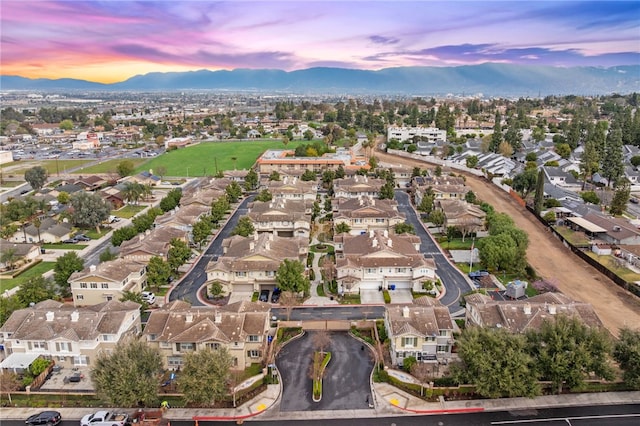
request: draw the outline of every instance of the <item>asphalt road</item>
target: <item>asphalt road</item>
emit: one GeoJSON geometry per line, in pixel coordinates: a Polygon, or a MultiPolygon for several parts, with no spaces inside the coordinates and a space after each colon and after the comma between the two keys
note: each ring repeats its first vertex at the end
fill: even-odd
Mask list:
{"type": "Polygon", "coordinates": [[[462,309],[459,302],[461,295],[473,289],[465,276],[454,266],[448,261],[432,237],[424,228],[416,212],[410,204],[409,196],[405,191],[395,190],[395,197],[398,203],[398,210],[406,215],[406,222],[412,224],[417,234],[421,239],[421,251],[428,257],[432,257],[436,263],[437,273],[446,289],[446,293],[440,300],[442,304],[448,306],[451,313],[454,313],[462,309]]]}
{"type": "MultiPolygon", "coordinates": [[[[466,414],[400,416],[372,418],[362,417],[344,417],[332,419],[314,419],[312,412],[307,419],[286,420],[287,413],[278,413],[279,417],[273,420],[260,420],[260,417],[246,421],[247,423],[263,426],[322,426],[326,425],[337,426],[423,426],[427,425],[444,426],[507,426],[511,425],[540,426],[634,426],[640,423],[640,404],[607,406],[601,405],[592,405],[550,409],[519,411],[501,411],[466,414]]],[[[229,425],[236,425],[236,421],[222,422],[199,421],[199,425],[206,426],[229,425]]],[[[24,426],[24,420],[6,420],[2,419],[2,426],[24,426]]],[[[179,421],[173,420],[171,426],[194,426],[193,420],[179,421]]],[[[77,426],[78,419],[61,421],[60,426],[77,426]]],[[[272,416],[276,413],[267,412],[266,416],[272,416]]],[[[33,409],[34,414],[42,409],[33,409]]]]}
{"type": "Polygon", "coordinates": [[[385,306],[370,305],[332,305],[325,307],[303,307],[305,306],[294,307],[288,316],[287,308],[279,307],[273,307],[270,314],[280,320],[300,321],[317,320],[348,320],[371,319],[376,319],[384,317],[385,306]]]}
{"type": "Polygon", "coordinates": [[[277,354],[276,365],[280,372],[283,383],[283,392],[280,401],[280,412],[293,411],[340,410],[355,409],[368,409],[367,398],[370,393],[369,377],[373,366],[373,360],[370,350],[345,332],[334,332],[329,334],[331,340],[326,350],[332,353],[331,359],[325,370],[322,399],[318,402],[312,402],[312,381],[309,377],[313,353],[315,351],[314,336],[317,332],[308,332],[304,336],[289,343],[277,354]]]}
{"type": "Polygon", "coordinates": [[[198,299],[197,292],[204,285],[207,279],[206,269],[208,264],[213,257],[222,255],[223,251],[221,246],[224,239],[230,236],[240,217],[246,215],[248,211],[247,205],[253,200],[254,196],[249,196],[243,200],[237,209],[214,237],[204,253],[197,261],[190,271],[185,274],[178,284],[174,287],[169,296],[169,301],[178,300],[183,300],[190,303],[193,306],[204,306],[198,299]]]}

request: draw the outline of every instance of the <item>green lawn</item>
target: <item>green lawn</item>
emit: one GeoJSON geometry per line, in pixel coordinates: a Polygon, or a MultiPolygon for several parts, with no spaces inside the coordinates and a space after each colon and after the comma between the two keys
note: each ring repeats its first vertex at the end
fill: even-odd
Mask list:
{"type": "MultiPolygon", "coordinates": [[[[148,160],[146,158],[142,159],[136,158],[118,158],[120,159],[115,159],[103,161],[101,163],[97,164],[78,170],[75,174],[87,174],[110,173],[116,173],[116,169],[118,164],[123,161],[131,161],[134,165],[134,167],[139,167],[148,160]]],[[[147,170],[143,166],[142,170],[147,170]]]]}
{"type": "Polygon", "coordinates": [[[98,239],[105,235],[109,232],[111,231],[111,227],[107,226],[101,226],[100,228],[100,232],[98,233],[95,228],[87,229],[82,231],[86,236],[92,239],[98,239]]]}
{"type": "MultiPolygon", "coordinates": [[[[280,140],[244,140],[242,141],[206,142],[192,146],[168,152],[158,157],[153,158],[143,165],[137,167],[136,172],[148,170],[156,170],[160,166],[166,167],[166,176],[187,176],[192,177],[213,175],[218,171],[238,169],[249,169],[266,149],[285,149],[285,147],[280,140]],[[235,157],[236,161],[231,160],[235,157]]],[[[295,149],[300,143],[309,143],[305,141],[291,141],[286,147],[286,149],[295,149]]]]}
{"type": "Polygon", "coordinates": [[[567,227],[563,226],[555,226],[554,229],[568,241],[576,246],[589,246],[590,242],[586,235],[582,232],[576,232],[567,227]]]}
{"type": "Polygon", "coordinates": [[[613,256],[598,255],[590,251],[586,252],[588,256],[596,260],[617,275],[626,281],[631,282],[640,281],[640,274],[637,273],[621,265],[624,265],[624,261],[613,256]]]}
{"type": "Polygon", "coordinates": [[[53,269],[55,265],[55,262],[42,262],[24,272],[15,278],[11,279],[6,279],[1,280],[0,285],[0,293],[13,288],[19,286],[25,282],[35,277],[40,276],[48,271],[53,269]]]}
{"type": "Polygon", "coordinates": [[[1,187],[10,188],[16,187],[21,185],[25,183],[25,181],[11,181],[3,180],[1,184],[0,185],[1,187]]]}
{"type": "Polygon", "coordinates": [[[112,211],[113,215],[118,217],[127,219],[131,218],[140,211],[144,210],[147,206],[141,205],[126,205],[120,209],[116,211],[112,211]]]}
{"type": "Polygon", "coordinates": [[[76,244],[54,243],[50,243],[48,244],[43,244],[42,247],[46,249],[67,250],[81,250],[88,246],[85,244],[76,244]]]}
{"type": "Polygon", "coordinates": [[[440,244],[443,249],[456,250],[470,250],[473,240],[474,239],[466,237],[464,242],[461,238],[454,239],[448,242],[447,243],[446,238],[440,244]]]}
{"type": "MultiPolygon", "coordinates": [[[[83,159],[79,160],[67,159],[62,160],[29,160],[21,161],[19,167],[12,167],[8,174],[8,175],[23,176],[26,170],[36,166],[40,166],[46,169],[50,176],[55,176],[59,173],[62,174],[66,172],[66,170],[76,168],[94,160],[83,159]]],[[[8,164],[12,166],[17,166],[16,162],[8,164]]]]}

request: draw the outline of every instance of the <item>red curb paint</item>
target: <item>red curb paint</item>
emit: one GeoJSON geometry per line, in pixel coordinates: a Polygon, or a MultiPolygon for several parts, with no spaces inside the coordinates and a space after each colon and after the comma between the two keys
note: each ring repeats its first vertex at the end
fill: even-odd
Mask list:
{"type": "Polygon", "coordinates": [[[450,409],[428,410],[417,410],[399,407],[400,406],[394,406],[402,410],[418,414],[433,414],[431,415],[440,414],[446,414],[467,413],[482,412],[485,410],[483,407],[461,408],[450,409]]]}
{"type": "Polygon", "coordinates": [[[266,411],[266,409],[261,411],[241,416],[196,416],[192,417],[192,420],[197,421],[222,421],[243,420],[252,417],[256,416],[266,411]]]}

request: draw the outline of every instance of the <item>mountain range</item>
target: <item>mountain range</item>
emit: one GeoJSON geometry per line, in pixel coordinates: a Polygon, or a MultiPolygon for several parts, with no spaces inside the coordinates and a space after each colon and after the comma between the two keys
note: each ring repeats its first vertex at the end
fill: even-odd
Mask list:
{"type": "Polygon", "coordinates": [[[100,91],[146,91],[213,90],[304,93],[404,94],[409,95],[482,94],[486,96],[591,95],[618,93],[623,94],[640,90],[640,65],[630,65],[605,68],[591,67],[554,67],[487,63],[479,65],[448,67],[402,67],[377,70],[363,70],[339,68],[312,68],[288,72],[274,69],[242,69],[216,71],[204,70],[185,72],[151,73],[135,76],[121,82],[106,84],[74,79],[31,79],[18,76],[0,76],[0,90],[60,91],[65,90],[100,91]]]}

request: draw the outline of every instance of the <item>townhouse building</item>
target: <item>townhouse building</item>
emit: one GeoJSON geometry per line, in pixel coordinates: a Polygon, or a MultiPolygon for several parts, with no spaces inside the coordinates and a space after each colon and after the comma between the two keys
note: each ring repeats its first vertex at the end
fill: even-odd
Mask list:
{"type": "Polygon", "coordinates": [[[15,310],[0,329],[8,361],[13,354],[32,354],[51,359],[66,368],[91,366],[100,352],[113,350],[117,343],[126,338],[134,338],[141,332],[140,305],[130,301],[122,302],[115,300],[81,308],[50,300],[46,300],[27,308],[15,310]]]}
{"type": "Polygon", "coordinates": [[[310,222],[310,215],[313,204],[312,200],[303,200],[297,201],[286,199],[281,199],[265,202],[255,201],[249,205],[249,209],[247,216],[252,220],[256,233],[273,233],[282,237],[300,237],[309,238],[311,225],[310,222]]]}
{"type": "Polygon", "coordinates": [[[270,306],[260,302],[249,302],[245,301],[219,307],[193,307],[182,301],[173,301],[156,310],[152,311],[142,336],[148,344],[159,349],[165,368],[175,370],[183,365],[186,354],[205,349],[217,350],[222,347],[226,348],[232,357],[234,370],[243,370],[252,364],[261,362],[266,351],[270,306]]]}
{"type": "Polygon", "coordinates": [[[335,199],[335,203],[333,219],[334,231],[339,224],[345,224],[349,226],[350,230],[350,234],[355,235],[366,233],[372,230],[383,230],[391,231],[396,224],[406,221],[406,216],[398,211],[396,200],[381,199],[377,199],[373,197],[360,197],[358,198],[349,198],[335,199]]]}
{"type": "Polygon", "coordinates": [[[334,198],[341,198],[378,197],[382,186],[387,182],[383,179],[371,178],[367,176],[355,175],[353,176],[334,180],[334,198]]]}
{"type": "Polygon", "coordinates": [[[74,306],[80,306],[93,305],[113,300],[119,300],[125,291],[139,293],[146,287],[146,265],[127,259],[119,258],[114,260],[90,266],[82,270],[73,273],[68,280],[73,298],[74,306]]]}

